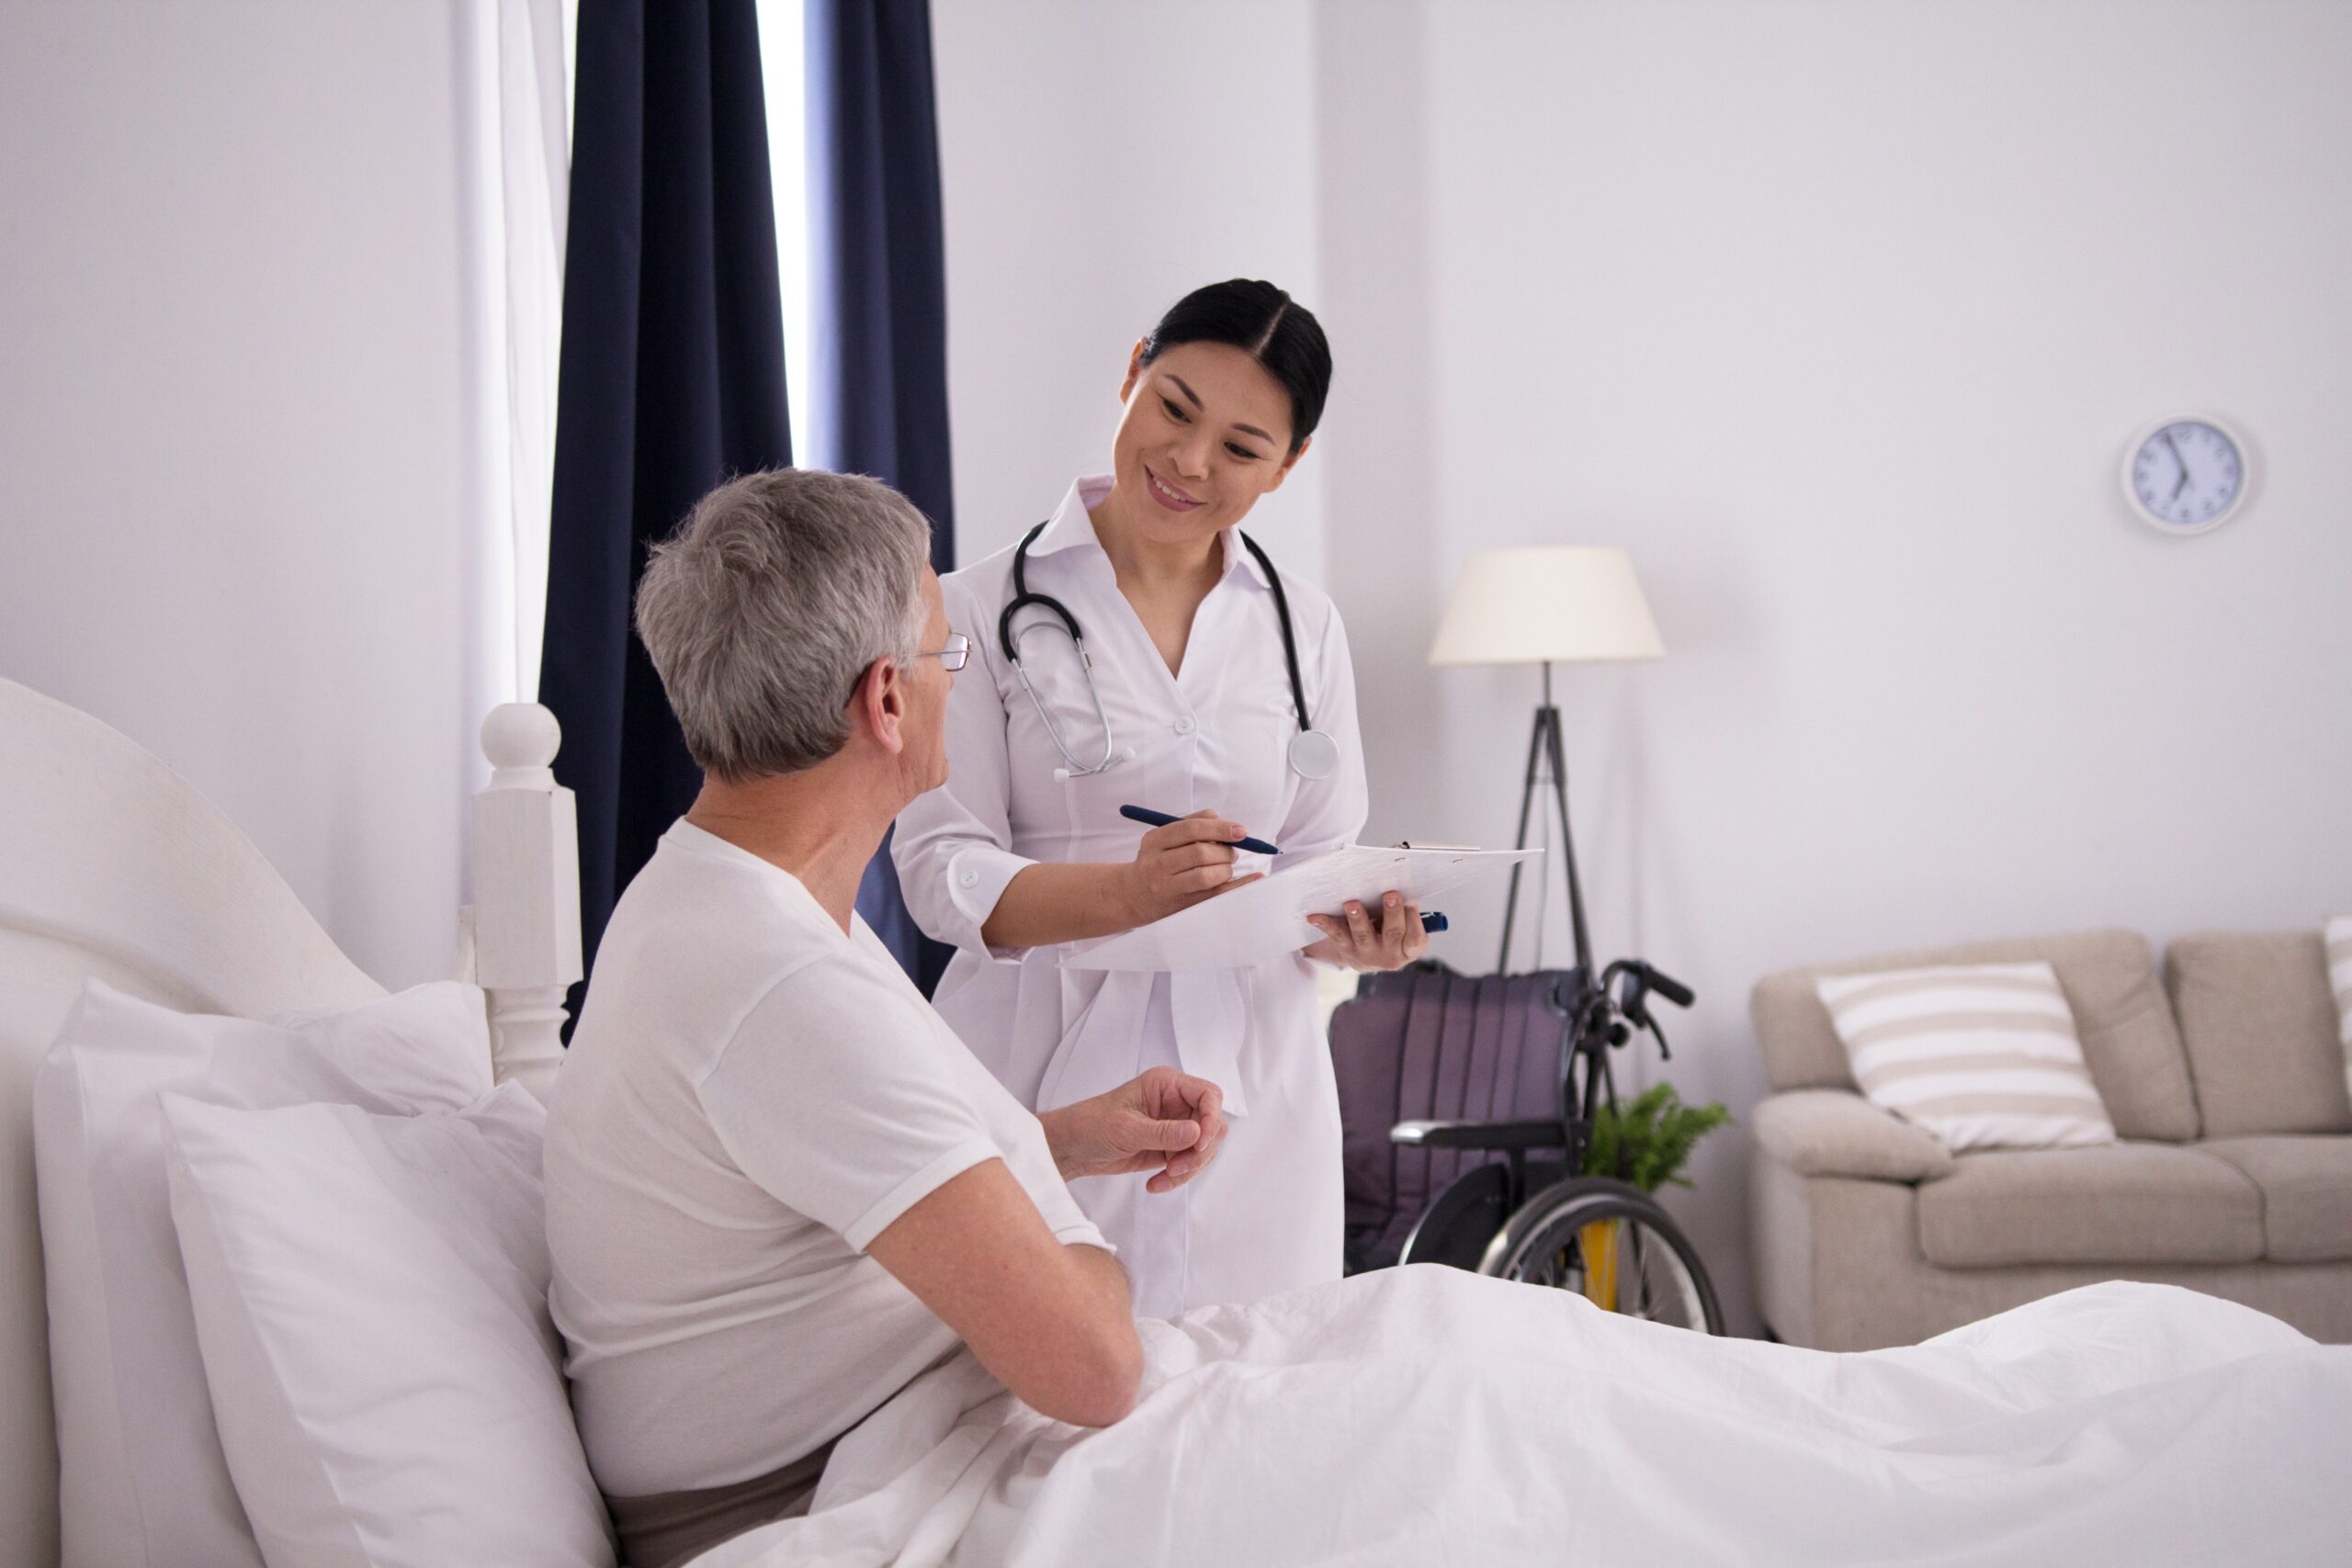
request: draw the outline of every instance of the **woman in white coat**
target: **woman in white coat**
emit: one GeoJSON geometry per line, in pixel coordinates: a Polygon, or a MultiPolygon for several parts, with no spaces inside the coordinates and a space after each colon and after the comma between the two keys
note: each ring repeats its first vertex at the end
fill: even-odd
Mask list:
{"type": "Polygon", "coordinates": [[[898,819],[893,853],[907,900],[922,929],[959,949],[934,998],[941,1012],[1012,1092],[1039,1112],[1069,1104],[1165,1063],[1220,1085],[1230,1132],[1197,1180],[1180,1155],[1164,1178],[1082,1178],[1071,1190],[1127,1263],[1138,1314],[1166,1317],[1202,1304],[1246,1302],[1340,1276],[1343,1224],[1339,1101],[1315,999],[1314,963],[1372,970],[1401,967],[1427,947],[1417,909],[1394,896],[1316,919],[1322,940],[1254,969],[1148,973],[1061,970],[1060,944],[1130,930],[1254,878],[1267,863],[1236,865],[1238,840],[1272,840],[1285,860],[1351,842],[1365,818],[1366,792],[1347,639],[1335,607],[1309,583],[1278,574],[1236,527],[1306,453],[1329,384],[1329,351],[1315,317],[1269,283],[1234,280],[1187,295],[1130,354],[1109,475],[1081,478],[1022,543],[943,580],[949,622],[970,637],[974,657],[950,697],[947,784],[912,803],[898,819]],[[1131,804],[1180,818],[1148,830],[1120,815],[1131,804]]]}

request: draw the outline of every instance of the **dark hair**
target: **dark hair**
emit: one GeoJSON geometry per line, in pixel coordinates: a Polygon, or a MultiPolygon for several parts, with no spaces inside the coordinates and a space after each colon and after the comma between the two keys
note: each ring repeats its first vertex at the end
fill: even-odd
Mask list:
{"type": "Polygon", "coordinates": [[[1226,344],[1247,351],[1288,392],[1292,404],[1291,453],[1295,454],[1315,430],[1324,408],[1331,374],[1331,357],[1325,335],[1314,314],[1276,286],[1262,280],[1235,279],[1197,288],[1171,307],[1144,342],[1140,361],[1148,366],[1168,348],[1193,342],[1226,344]]]}

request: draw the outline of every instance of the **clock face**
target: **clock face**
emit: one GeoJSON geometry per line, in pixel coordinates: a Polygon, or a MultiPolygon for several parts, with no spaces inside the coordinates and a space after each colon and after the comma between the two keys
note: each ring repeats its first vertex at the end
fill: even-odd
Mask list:
{"type": "Polygon", "coordinates": [[[2182,418],[2159,425],[2138,444],[2128,458],[2124,479],[2127,495],[2145,520],[2166,532],[2194,533],[2216,526],[2233,513],[2245,495],[2247,468],[2240,445],[2233,435],[2208,419],[2182,418]]]}

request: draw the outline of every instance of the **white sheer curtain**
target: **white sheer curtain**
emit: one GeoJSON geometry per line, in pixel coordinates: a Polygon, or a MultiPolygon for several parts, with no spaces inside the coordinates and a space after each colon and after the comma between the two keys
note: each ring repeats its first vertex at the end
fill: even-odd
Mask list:
{"type": "Polygon", "coordinates": [[[480,457],[473,467],[475,502],[481,517],[476,564],[483,574],[476,603],[477,696],[488,705],[537,694],[546,590],[549,508],[556,418],[569,163],[571,44],[577,0],[459,0],[460,92],[472,232],[469,329],[478,400],[473,423],[480,457]]]}
{"type": "MultiPolygon", "coordinates": [[[[471,347],[478,388],[476,503],[481,512],[476,696],[487,704],[536,697],[546,600],[548,526],[557,400],[577,0],[454,0],[459,8],[461,113],[472,218],[471,347]]],[[[808,316],[803,74],[803,0],[758,0],[785,321],[788,389],[796,460],[809,460],[808,316]]]]}

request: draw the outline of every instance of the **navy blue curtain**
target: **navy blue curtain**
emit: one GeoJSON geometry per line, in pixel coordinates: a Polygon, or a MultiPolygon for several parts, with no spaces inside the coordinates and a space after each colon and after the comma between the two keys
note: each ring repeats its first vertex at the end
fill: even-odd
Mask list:
{"type": "MultiPolygon", "coordinates": [[[[820,467],[879,477],[908,496],[931,521],[933,565],[944,573],[955,561],[946,389],[944,250],[928,0],[807,0],[805,37],[809,154],[813,431],[820,467]]],[[[952,951],[922,936],[906,909],[885,845],[861,885],[857,908],[929,995],[952,951]]]]}
{"type": "Polygon", "coordinates": [[[631,631],[630,603],[651,541],[666,535],[705,492],[729,476],[790,463],[775,236],[754,0],[582,0],[578,13],[576,91],[548,598],[540,695],[564,728],[556,774],[578,795],[583,936],[591,960],[616,899],[701,783],[648,658],[631,631]]]}

